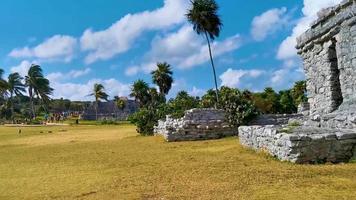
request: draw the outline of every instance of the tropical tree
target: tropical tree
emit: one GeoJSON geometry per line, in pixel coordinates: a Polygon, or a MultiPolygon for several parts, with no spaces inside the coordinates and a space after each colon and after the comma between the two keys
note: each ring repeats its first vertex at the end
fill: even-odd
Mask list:
{"type": "Polygon", "coordinates": [[[23,95],[21,94],[27,90],[25,90],[25,86],[22,82],[23,78],[21,77],[19,73],[15,72],[17,73],[13,73],[8,76],[7,87],[7,89],[10,95],[11,107],[11,111],[13,119],[14,117],[14,95],[18,96],[23,95]]]}
{"type": "Polygon", "coordinates": [[[291,94],[295,104],[298,107],[301,103],[306,102],[308,101],[307,97],[306,93],[307,93],[306,85],[306,81],[297,81],[294,85],[291,91],[291,94]]]}
{"type": "Polygon", "coordinates": [[[108,100],[108,96],[109,96],[105,91],[105,89],[103,85],[101,84],[99,84],[95,83],[93,89],[93,93],[90,94],[90,96],[94,96],[95,98],[95,108],[96,116],[96,120],[98,120],[98,107],[100,100],[104,100],[106,101],[108,100]]]}
{"type": "Polygon", "coordinates": [[[32,113],[32,117],[34,118],[36,117],[34,105],[34,99],[35,97],[40,98],[44,106],[48,105],[50,101],[50,96],[53,92],[53,88],[50,87],[50,83],[49,80],[44,77],[42,69],[39,65],[32,64],[26,76],[25,77],[25,84],[28,88],[28,94],[29,94],[32,113]]]}
{"type": "Polygon", "coordinates": [[[160,94],[163,96],[167,95],[169,92],[172,86],[173,80],[172,76],[173,72],[172,73],[171,67],[168,63],[164,62],[165,63],[159,63],[157,64],[157,68],[156,70],[151,72],[152,76],[152,80],[154,84],[156,84],[159,88],[160,94]]]}
{"type": "Polygon", "coordinates": [[[117,96],[115,96],[114,99],[114,101],[118,109],[123,110],[124,110],[124,109],[126,106],[126,101],[123,99],[117,96]]]}
{"type": "Polygon", "coordinates": [[[192,7],[188,10],[187,17],[189,22],[193,25],[193,29],[197,32],[198,35],[204,34],[208,44],[210,59],[212,67],[214,78],[215,84],[215,88],[216,102],[219,102],[219,97],[217,80],[215,67],[211,47],[210,40],[213,40],[219,36],[222,25],[220,18],[217,12],[219,8],[215,0],[191,0],[192,7]]]}
{"type": "Polygon", "coordinates": [[[141,107],[147,104],[150,98],[149,91],[149,86],[145,81],[141,80],[136,80],[138,81],[135,81],[131,88],[131,92],[130,96],[135,98],[135,100],[139,103],[141,107]]]}
{"type": "Polygon", "coordinates": [[[6,92],[7,88],[7,84],[5,80],[3,78],[4,70],[2,69],[0,69],[0,98],[2,98],[6,92]]]}

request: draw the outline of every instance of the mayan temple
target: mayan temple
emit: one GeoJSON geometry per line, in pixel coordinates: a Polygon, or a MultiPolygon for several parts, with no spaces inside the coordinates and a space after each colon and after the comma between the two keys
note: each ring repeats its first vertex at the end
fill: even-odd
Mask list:
{"type": "Polygon", "coordinates": [[[298,38],[297,49],[304,62],[304,67],[307,80],[307,88],[310,107],[310,115],[312,120],[319,122],[321,127],[340,128],[355,128],[356,122],[356,66],[356,3],[352,0],[348,0],[335,7],[322,10],[318,14],[318,20],[313,23],[308,31],[298,38]]]}
{"type": "Polygon", "coordinates": [[[297,38],[297,50],[303,61],[307,84],[308,107],[309,111],[305,112],[303,117],[292,116],[288,124],[280,125],[280,116],[276,116],[272,119],[267,120],[262,118],[252,125],[239,128],[240,142],[244,145],[259,150],[263,149],[279,159],[299,163],[345,162],[356,157],[356,35],[356,0],[346,0],[336,6],[321,10],[318,14],[318,19],[312,23],[310,29],[297,38]]]}

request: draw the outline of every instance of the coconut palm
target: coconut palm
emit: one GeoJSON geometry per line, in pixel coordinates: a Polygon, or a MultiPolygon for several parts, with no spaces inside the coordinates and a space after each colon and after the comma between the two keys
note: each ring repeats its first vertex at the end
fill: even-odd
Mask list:
{"type": "Polygon", "coordinates": [[[98,120],[98,107],[100,100],[104,100],[107,101],[109,96],[105,91],[105,87],[101,84],[99,84],[95,83],[93,89],[93,93],[90,94],[90,96],[94,96],[95,98],[95,108],[96,116],[96,120],[98,120]]]}
{"type": "Polygon", "coordinates": [[[212,52],[210,41],[214,39],[219,36],[222,25],[220,18],[217,13],[219,7],[215,1],[216,0],[191,0],[192,7],[188,11],[187,15],[188,21],[192,24],[194,29],[199,35],[203,34],[207,40],[209,51],[210,59],[213,71],[216,91],[215,92],[217,102],[219,102],[218,86],[217,83],[216,72],[212,52]]]}
{"type": "Polygon", "coordinates": [[[130,96],[135,98],[136,101],[139,102],[140,106],[142,106],[146,105],[149,100],[149,89],[150,89],[148,84],[142,80],[139,80],[135,81],[131,88],[131,92],[130,96]]]}
{"type": "Polygon", "coordinates": [[[3,96],[6,92],[7,88],[7,84],[5,80],[3,78],[4,70],[2,69],[0,69],[0,98],[3,97],[3,96]]]}
{"type": "Polygon", "coordinates": [[[13,118],[14,116],[14,99],[13,101],[14,95],[18,96],[23,95],[21,94],[27,90],[25,90],[25,86],[22,82],[23,78],[21,77],[19,73],[15,72],[17,73],[13,73],[8,76],[7,87],[8,85],[7,89],[10,95],[11,107],[11,111],[13,118]]]}
{"type": "Polygon", "coordinates": [[[123,99],[117,96],[115,96],[114,99],[114,101],[118,109],[123,110],[124,110],[124,109],[126,106],[126,101],[123,99]]]}
{"type": "Polygon", "coordinates": [[[172,73],[171,67],[168,63],[164,62],[165,63],[159,63],[157,64],[157,68],[156,70],[151,72],[153,83],[157,85],[159,88],[160,94],[163,96],[167,95],[169,92],[172,86],[173,80],[172,76],[173,72],[172,73]]]}
{"type": "Polygon", "coordinates": [[[32,64],[26,76],[25,77],[25,84],[28,88],[28,92],[30,99],[32,113],[32,117],[35,118],[36,114],[35,115],[34,103],[34,99],[35,97],[40,98],[42,102],[45,106],[49,104],[50,98],[51,93],[52,94],[53,90],[54,89],[50,87],[50,83],[49,80],[45,78],[43,74],[42,69],[39,65],[32,64]]]}

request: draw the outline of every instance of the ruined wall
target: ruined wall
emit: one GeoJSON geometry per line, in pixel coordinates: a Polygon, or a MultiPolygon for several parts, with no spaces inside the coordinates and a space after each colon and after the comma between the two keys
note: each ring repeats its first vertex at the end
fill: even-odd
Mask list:
{"type": "Polygon", "coordinates": [[[307,87],[310,106],[310,114],[313,115],[317,114],[324,115],[332,112],[338,109],[341,104],[355,104],[356,94],[356,80],[355,78],[356,72],[356,3],[352,0],[345,0],[338,6],[322,10],[319,14],[319,18],[312,26],[309,30],[297,39],[297,45],[298,53],[302,56],[307,79],[307,87]]]}
{"type": "Polygon", "coordinates": [[[228,136],[232,136],[237,134],[237,129],[230,127],[228,123],[225,122],[225,115],[224,111],[220,110],[212,109],[193,109],[185,112],[184,117],[179,119],[174,119],[169,116],[167,116],[165,121],[160,120],[158,126],[156,126],[154,131],[156,135],[162,135],[168,142],[181,141],[192,141],[197,140],[216,139],[228,136]]]}
{"type": "Polygon", "coordinates": [[[239,127],[239,140],[242,145],[261,151],[265,151],[275,157],[283,161],[288,161],[301,164],[310,163],[316,163],[333,162],[331,163],[347,162],[352,159],[356,159],[356,133],[351,131],[342,131],[327,129],[300,127],[294,127],[293,130],[284,128],[279,126],[270,125],[268,126],[245,126],[239,127]]]}

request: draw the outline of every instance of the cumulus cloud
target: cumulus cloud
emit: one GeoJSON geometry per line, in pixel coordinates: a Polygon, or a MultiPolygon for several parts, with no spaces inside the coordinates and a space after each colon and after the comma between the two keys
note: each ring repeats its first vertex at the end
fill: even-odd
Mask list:
{"type": "Polygon", "coordinates": [[[299,18],[297,25],[293,28],[292,34],[285,39],[281,44],[278,51],[277,58],[282,60],[295,58],[297,55],[295,47],[296,45],[296,38],[299,36],[309,28],[311,23],[317,18],[317,12],[323,8],[327,8],[328,7],[333,6],[341,2],[343,0],[304,0],[304,6],[302,12],[303,12],[303,16],[300,20],[299,18]]]}
{"type": "Polygon", "coordinates": [[[47,75],[47,77],[51,82],[55,81],[54,82],[60,81],[73,79],[78,78],[82,76],[84,76],[90,73],[91,71],[91,69],[89,68],[84,68],[86,69],[78,70],[72,70],[67,73],[58,72],[54,72],[47,75]]]}
{"type": "Polygon", "coordinates": [[[128,96],[130,92],[130,85],[128,84],[122,83],[119,81],[115,79],[91,79],[85,83],[81,83],[65,82],[57,81],[51,82],[51,85],[54,89],[53,98],[63,98],[73,100],[84,100],[93,101],[93,97],[89,96],[88,95],[93,92],[92,91],[93,86],[95,83],[99,83],[103,84],[105,88],[107,93],[109,94],[111,98],[115,96],[128,96]]]}
{"type": "Polygon", "coordinates": [[[203,96],[206,92],[206,90],[198,88],[194,86],[193,87],[188,93],[192,96],[199,96],[199,97],[203,96]]]}
{"type": "Polygon", "coordinates": [[[28,71],[32,64],[37,63],[35,64],[39,64],[39,63],[34,61],[32,62],[31,62],[27,60],[23,60],[19,65],[10,67],[10,70],[12,73],[17,72],[22,76],[23,76],[23,77],[27,75],[28,71]]]}
{"type": "Polygon", "coordinates": [[[241,85],[241,80],[244,78],[253,78],[253,79],[257,78],[266,72],[262,70],[253,69],[249,70],[243,70],[241,69],[235,70],[231,68],[229,68],[229,69],[222,74],[221,74],[219,78],[221,79],[221,86],[234,87],[240,87],[241,85]]]}
{"type": "Polygon", "coordinates": [[[52,60],[58,61],[65,60],[63,61],[68,62],[72,60],[74,55],[77,44],[77,39],[73,37],[64,35],[56,35],[52,37],[45,40],[40,44],[34,47],[30,47],[26,46],[27,47],[13,49],[9,54],[10,57],[17,58],[32,58],[41,60],[46,61],[54,61],[52,60]]]}
{"type": "Polygon", "coordinates": [[[254,18],[252,22],[251,32],[253,39],[257,41],[261,41],[265,39],[267,36],[272,34],[287,24],[289,17],[287,13],[287,8],[283,7],[281,8],[277,8],[271,9],[254,18]]]}
{"type": "Polygon", "coordinates": [[[182,23],[185,19],[185,14],[189,1],[183,0],[164,0],[164,6],[158,9],[151,11],[146,11],[134,14],[129,14],[120,19],[107,29],[99,31],[94,31],[91,29],[87,29],[83,34],[80,40],[82,50],[89,51],[89,55],[85,58],[87,63],[91,63],[100,60],[107,60],[118,54],[125,52],[130,49],[134,42],[144,31],[157,30],[170,27],[174,25],[182,23]]]}
{"type": "MultiPolygon", "coordinates": [[[[145,56],[146,61],[139,65],[130,67],[126,71],[126,75],[135,75],[141,71],[147,73],[155,69],[156,61],[165,61],[170,63],[171,65],[180,69],[188,69],[205,63],[210,60],[209,55],[208,46],[203,37],[198,36],[190,25],[183,25],[178,31],[161,36],[157,36],[152,42],[150,51],[145,56]]],[[[225,54],[233,51],[239,48],[242,42],[238,34],[221,41],[215,41],[212,43],[213,55],[215,59],[225,54]]]]}

